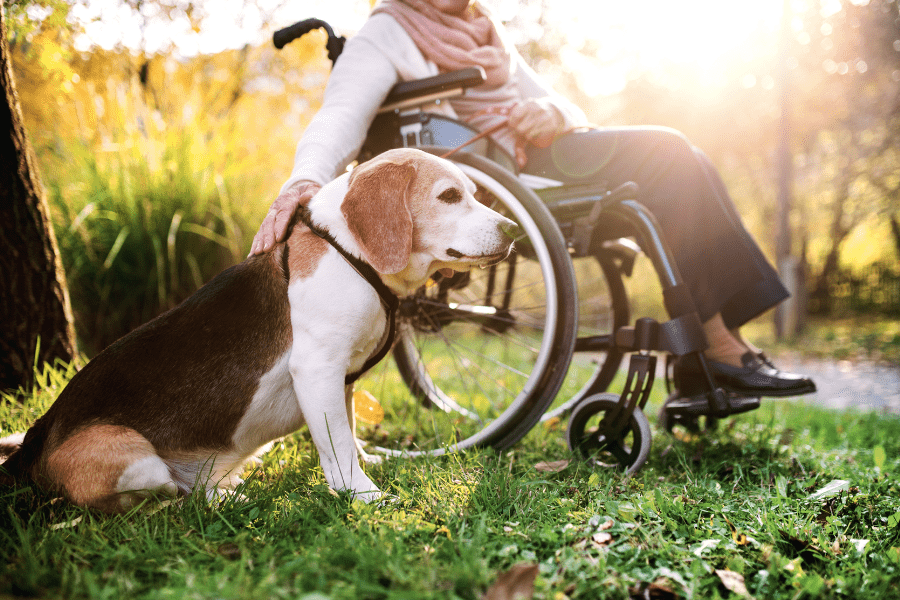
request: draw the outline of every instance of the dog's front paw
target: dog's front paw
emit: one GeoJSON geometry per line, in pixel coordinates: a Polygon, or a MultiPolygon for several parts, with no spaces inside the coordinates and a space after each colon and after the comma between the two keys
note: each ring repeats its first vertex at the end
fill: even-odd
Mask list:
{"type": "Polygon", "coordinates": [[[381,499],[385,495],[380,489],[376,488],[373,490],[362,492],[353,492],[353,500],[360,500],[368,504],[381,499]]]}
{"type": "Polygon", "coordinates": [[[361,500],[367,504],[380,499],[383,495],[380,489],[364,474],[353,480],[350,491],[354,500],[361,500]]]}

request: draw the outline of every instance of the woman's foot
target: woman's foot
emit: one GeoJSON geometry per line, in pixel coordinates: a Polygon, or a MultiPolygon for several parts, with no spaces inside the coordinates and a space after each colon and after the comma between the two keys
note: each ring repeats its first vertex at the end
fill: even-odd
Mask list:
{"type": "MultiPolygon", "coordinates": [[[[729,392],[746,396],[762,396],[783,397],[810,394],[816,392],[816,386],[811,379],[803,375],[783,371],[748,350],[741,358],[740,367],[710,359],[706,359],[706,364],[717,386],[729,392]]],[[[674,377],[677,389],[683,394],[692,395],[706,391],[705,379],[698,360],[682,357],[675,365],[674,377]]]]}
{"type": "MultiPolygon", "coordinates": [[[[740,336],[727,329],[721,316],[717,314],[703,325],[709,347],[704,353],[707,366],[717,385],[729,392],[747,396],[775,396],[779,397],[809,394],[817,391],[814,382],[809,378],[802,375],[781,371],[756,347],[745,343],[740,336]]],[[[682,357],[676,362],[674,372],[675,386],[682,394],[693,395],[707,392],[708,388],[699,361],[694,357],[682,357]]]]}

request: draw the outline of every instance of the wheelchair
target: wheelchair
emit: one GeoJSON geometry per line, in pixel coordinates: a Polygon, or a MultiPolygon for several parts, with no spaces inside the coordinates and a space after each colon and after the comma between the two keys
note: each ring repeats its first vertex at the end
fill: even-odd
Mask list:
{"type": "MultiPolygon", "coordinates": [[[[651,213],[635,199],[637,186],[629,183],[612,190],[600,185],[568,185],[519,173],[515,161],[499,146],[464,123],[428,110],[484,82],[482,69],[471,68],[395,85],[372,123],[358,158],[361,163],[391,148],[416,147],[451,159],[477,184],[477,199],[521,225],[514,252],[501,264],[447,277],[435,274],[426,286],[401,301],[393,361],[384,361],[355,384],[381,401],[386,423],[360,429],[360,438],[382,454],[400,456],[434,455],[487,446],[502,450],[514,445],[539,422],[559,420],[568,415],[567,442],[571,449],[596,465],[616,467],[631,475],[645,463],[651,444],[650,425],[644,412],[657,372],[657,351],[673,356],[697,355],[707,392],[686,398],[671,390],[659,414],[659,425],[671,431],[678,427],[694,432],[714,427],[719,418],[759,407],[759,398],[736,397],[716,387],[701,353],[707,347],[699,318],[651,213]],[[668,322],[641,318],[632,327],[623,276],[630,276],[640,253],[648,256],[661,284],[668,322]],[[623,392],[607,392],[627,353],[630,357],[623,392]]],[[[336,62],[345,42],[326,22],[310,18],[274,33],[273,40],[277,49],[315,29],[326,30],[328,58],[336,62]]]]}

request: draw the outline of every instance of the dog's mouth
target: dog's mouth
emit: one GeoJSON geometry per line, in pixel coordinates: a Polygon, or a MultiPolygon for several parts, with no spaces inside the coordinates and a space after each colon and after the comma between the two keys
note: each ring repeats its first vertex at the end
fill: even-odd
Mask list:
{"type": "Polygon", "coordinates": [[[509,255],[513,246],[511,245],[503,250],[495,253],[479,255],[475,256],[471,255],[466,255],[453,248],[448,248],[446,251],[447,256],[453,259],[483,268],[499,263],[509,255]]]}

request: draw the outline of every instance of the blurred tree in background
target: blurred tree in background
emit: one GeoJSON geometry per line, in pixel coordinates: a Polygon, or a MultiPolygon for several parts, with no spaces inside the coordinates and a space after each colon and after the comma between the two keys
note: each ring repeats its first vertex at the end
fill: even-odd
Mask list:
{"type": "MultiPolygon", "coordinates": [[[[794,206],[791,216],[793,254],[801,257],[801,269],[809,278],[811,310],[827,315],[850,280],[864,280],[872,265],[885,276],[892,295],[880,297],[877,310],[900,311],[900,64],[900,6],[897,0],[786,0],[791,15],[787,70],[790,99],[790,145],[794,155],[794,206]]],[[[630,54],[604,52],[602,41],[587,41],[579,48],[567,48],[566,22],[553,19],[552,2],[534,2],[535,11],[523,11],[513,19],[523,31],[540,31],[523,47],[530,59],[557,79],[557,88],[578,101],[598,123],[670,126],[683,131],[719,165],[751,230],[773,257],[776,223],[776,150],[780,131],[778,54],[774,38],[765,31],[746,45],[755,51],[734,57],[732,76],[714,85],[696,80],[696,73],[675,62],[653,70],[634,70],[621,92],[609,97],[591,97],[583,68],[587,63],[601,70],[617,63],[638,63],[630,54]],[[559,60],[575,51],[578,59],[559,60]]]]}

